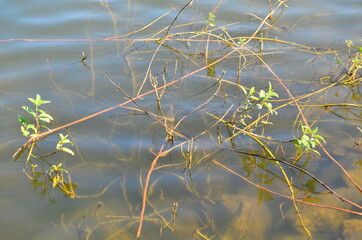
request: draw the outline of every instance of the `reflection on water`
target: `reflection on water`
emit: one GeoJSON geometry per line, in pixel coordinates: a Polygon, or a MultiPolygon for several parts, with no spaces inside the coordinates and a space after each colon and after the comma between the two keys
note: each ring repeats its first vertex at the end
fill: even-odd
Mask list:
{"type": "MultiPolygon", "coordinates": [[[[181,6],[157,22],[151,22],[174,7],[162,1],[153,2],[65,1],[49,4],[44,3],[20,4],[14,1],[3,4],[1,40],[0,88],[1,126],[1,206],[0,231],[4,237],[14,239],[66,239],[134,239],[138,229],[145,199],[142,239],[307,239],[310,233],[314,239],[353,239],[361,233],[358,215],[310,205],[315,204],[359,212],[359,191],[319,146],[308,152],[309,143],[298,151],[293,143],[310,140],[311,134],[303,138],[302,116],[278,79],[288,88],[297,99],[312,132],[318,126],[318,132],[326,141],[326,150],[346,168],[353,179],[359,181],[361,162],[361,95],[359,85],[361,73],[358,67],[360,38],[356,23],[362,21],[355,1],[339,2],[316,1],[312,3],[288,2],[288,7],[282,4],[249,43],[249,38],[278,2],[272,6],[264,1],[223,1],[216,5],[199,0],[183,10],[170,30],[172,40],[162,38],[181,6]],[[61,162],[71,178],[66,180],[74,183],[76,197],[71,199],[52,185],[48,177],[49,166],[40,160],[32,158],[24,171],[32,178],[30,163],[38,165],[37,171],[44,174],[38,181],[29,181],[22,172],[26,159],[25,154],[14,163],[10,157],[24,141],[20,136],[17,114],[25,115],[20,106],[29,105],[28,99],[37,95],[52,102],[43,108],[55,118],[49,127],[54,128],[126,101],[130,103],[78,124],[65,128],[61,132],[70,136],[75,145],[70,147],[76,156],[60,153],[45,158],[50,166],[61,162]],[[215,13],[214,25],[204,22],[210,11],[215,13]],[[345,40],[351,40],[355,43],[348,52],[345,40]],[[148,182],[147,176],[152,163],[156,163],[148,182]],[[288,197],[307,202],[309,205],[291,201],[288,197]],[[149,181],[146,199],[142,190],[149,181]],[[332,188],[333,194],[319,183],[332,188]],[[279,95],[264,96],[274,91],[279,95]],[[354,205],[344,200],[356,201],[354,205]],[[173,85],[161,87],[173,81],[173,85]],[[344,203],[336,195],[343,196],[344,203]]],[[[57,134],[39,142],[41,153],[53,152],[57,143],[57,134]]]]}

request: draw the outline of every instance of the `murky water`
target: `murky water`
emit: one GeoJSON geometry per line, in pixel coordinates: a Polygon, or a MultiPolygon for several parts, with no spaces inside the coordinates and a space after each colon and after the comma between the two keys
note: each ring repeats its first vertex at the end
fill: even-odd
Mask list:
{"type": "MultiPolygon", "coordinates": [[[[253,40],[243,49],[213,66],[197,72],[164,89],[146,95],[126,105],[60,131],[69,135],[75,146],[70,146],[76,156],[61,153],[45,158],[50,165],[62,163],[77,186],[75,198],[70,198],[57,188],[53,189],[49,181],[46,189],[41,182],[33,182],[22,172],[26,162],[26,154],[14,162],[10,156],[26,141],[21,135],[17,114],[27,115],[20,107],[31,104],[28,99],[40,94],[42,98],[52,101],[43,108],[54,117],[54,122],[48,126],[54,128],[124,102],[137,95],[153,90],[157,80],[158,87],[187,75],[229,54],[233,49],[215,38],[241,37],[246,38],[252,35],[273,7],[268,1],[195,1],[184,9],[169,32],[179,40],[165,41],[160,45],[154,40],[161,38],[181,7],[148,26],[153,21],[183,2],[155,1],[55,1],[8,1],[2,4],[0,19],[0,106],[1,110],[0,165],[0,232],[3,239],[135,239],[142,207],[142,193],[148,171],[160,148],[167,149],[178,146],[159,159],[150,179],[147,208],[143,222],[142,239],[307,239],[308,235],[301,225],[291,200],[265,192],[246,182],[243,177],[256,184],[287,196],[291,194],[285,179],[277,165],[259,157],[242,154],[238,151],[267,156],[267,150],[245,133],[227,139],[238,131],[225,124],[245,99],[245,94],[236,84],[267,90],[269,81],[281,99],[289,99],[288,95],[277,79],[253,53],[262,54],[262,58],[292,93],[296,97],[315,92],[326,87],[337,79],[319,80],[338,71],[338,60],[347,63],[346,39],[361,47],[362,6],[359,0],[337,1],[290,1],[272,16],[279,17],[267,23],[256,36],[264,39],[253,40]],[[216,27],[208,26],[204,18],[214,11],[216,27]],[[173,141],[164,142],[171,127],[177,126],[173,141]],[[200,41],[184,41],[198,33],[204,33],[200,41]],[[222,26],[226,28],[213,31],[213,36],[205,34],[208,30],[222,26]],[[123,89],[118,89],[107,80],[105,74],[123,89]],[[158,106],[157,96],[162,98],[158,106]]],[[[362,134],[357,127],[361,127],[361,95],[359,83],[348,85],[338,85],[300,100],[305,116],[326,140],[325,146],[329,153],[346,168],[359,184],[362,134]],[[323,104],[346,104],[342,106],[322,107],[323,104]]],[[[354,239],[360,232],[349,231],[358,217],[344,212],[298,204],[303,222],[315,239],[354,239]]],[[[317,147],[321,155],[313,153],[304,155],[298,163],[344,197],[361,205],[360,194],[346,179],[341,170],[317,147]]],[[[294,185],[296,198],[314,203],[357,211],[361,209],[342,202],[319,184],[313,185],[310,177],[284,165],[285,171],[294,185]]],[[[264,135],[280,141],[286,141],[301,135],[299,124],[301,119],[294,104],[290,104],[268,118],[273,124],[254,130],[255,136],[264,135]]],[[[261,139],[262,143],[280,160],[296,161],[296,149],[292,143],[269,142],[261,139]]],[[[44,154],[54,150],[59,136],[53,135],[39,142],[39,147],[44,154]]],[[[50,167],[39,160],[30,160],[39,165],[36,171],[48,171],[50,167]]],[[[271,101],[274,107],[280,106],[287,101],[271,101]]],[[[256,110],[251,115],[254,121],[259,115],[256,110]]]]}

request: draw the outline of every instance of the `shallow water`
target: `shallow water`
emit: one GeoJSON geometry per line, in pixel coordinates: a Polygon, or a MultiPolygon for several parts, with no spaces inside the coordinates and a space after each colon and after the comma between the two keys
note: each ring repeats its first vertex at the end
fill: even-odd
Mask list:
{"type": "MultiPolygon", "coordinates": [[[[24,141],[19,130],[18,114],[26,115],[20,106],[31,105],[27,98],[40,94],[42,98],[52,101],[44,107],[54,118],[53,128],[126,101],[127,97],[104,78],[104,72],[132,97],[137,95],[153,54],[160,44],[145,40],[168,26],[176,16],[175,11],[146,29],[128,36],[141,41],[107,41],[103,39],[127,34],[141,28],[182,2],[153,1],[64,1],[48,2],[40,1],[8,1],[1,4],[0,25],[0,107],[1,111],[0,164],[0,232],[4,239],[72,239],[135,239],[142,200],[142,188],[151,163],[167,135],[164,127],[142,112],[123,108],[119,108],[61,131],[70,135],[75,144],[71,148],[76,156],[60,153],[46,159],[52,164],[62,162],[77,185],[77,198],[71,199],[57,189],[34,187],[23,172],[26,155],[14,162],[11,156],[24,141]],[[84,63],[80,62],[83,53],[88,56],[84,63]]],[[[169,166],[154,171],[151,178],[149,199],[141,239],[212,239],[236,239],[241,236],[245,239],[306,239],[306,232],[300,229],[291,201],[274,195],[273,200],[266,194],[211,161],[217,160],[251,181],[286,195],[291,195],[276,165],[268,164],[267,170],[249,164],[260,159],[218,149],[216,127],[210,128],[215,121],[208,113],[221,117],[231,105],[241,104],[244,94],[232,85],[225,84],[212,100],[195,112],[193,110],[207,101],[218,89],[213,85],[220,77],[235,84],[238,80],[238,58],[234,57],[217,64],[215,68],[201,71],[166,89],[161,101],[163,113],[175,123],[191,112],[177,129],[187,137],[176,137],[174,144],[179,144],[205,130],[205,134],[193,142],[189,141],[160,159],[159,165],[169,166]],[[193,151],[192,165],[185,172],[187,149],[191,142],[193,151]],[[178,206],[176,221],[171,221],[175,202],[178,206]],[[262,196],[270,201],[258,202],[262,196]]],[[[347,59],[345,39],[361,45],[360,27],[362,7],[358,0],[338,1],[288,1],[288,6],[270,30],[263,31],[263,37],[274,38],[315,48],[342,50],[339,55],[342,60],[347,59]]],[[[296,97],[321,89],[320,78],[329,75],[337,69],[335,53],[317,55],[292,46],[272,41],[264,41],[264,59],[296,97]]],[[[361,126],[361,106],[355,108],[337,107],[326,109],[319,107],[304,107],[303,111],[311,124],[315,122],[320,134],[326,139],[328,151],[357,178],[360,174],[356,165],[361,158],[360,142],[362,135],[356,127],[361,126]]],[[[233,23],[226,28],[231,36],[249,37],[261,23],[252,16],[265,17],[269,12],[269,1],[228,1],[214,2],[198,0],[181,13],[170,33],[202,30],[206,25],[204,19],[214,9],[216,27],[233,23]]],[[[172,41],[162,45],[151,66],[152,75],[162,84],[162,74],[167,61],[167,82],[175,80],[230,52],[217,42],[210,42],[208,60],[204,56],[205,43],[172,41]]],[[[348,239],[343,233],[342,223],[332,219],[355,219],[355,215],[343,214],[299,204],[300,211],[315,239],[348,239]]],[[[352,200],[361,203],[357,190],[350,186],[341,172],[325,155],[310,154],[305,167],[338,192],[352,200]]],[[[290,105],[269,118],[274,123],[264,129],[266,135],[281,140],[288,140],[301,134],[295,123],[297,115],[296,106],[290,105]]],[[[272,74],[253,59],[239,74],[243,86],[267,89],[269,80],[281,99],[289,97],[272,74]]],[[[354,86],[336,86],[302,101],[306,105],[341,103],[362,104],[359,85],[354,86]]],[[[223,146],[265,155],[261,147],[245,135],[239,135],[231,142],[225,141],[223,146]]],[[[144,110],[160,115],[154,93],[136,101],[144,110]]],[[[322,194],[312,194],[320,203],[349,209],[349,205],[343,204],[335,197],[322,194]]],[[[271,149],[285,160],[291,160],[295,150],[291,143],[284,145],[285,155],[281,155],[278,146],[272,144],[271,149]]],[[[56,134],[38,144],[44,153],[53,151],[57,142],[56,134]]],[[[288,168],[287,173],[298,186],[303,186],[310,178],[288,168]]],[[[261,41],[253,41],[246,47],[256,52],[261,41]]],[[[225,140],[228,136],[228,129],[220,124],[220,131],[225,140]]],[[[153,88],[147,79],[143,93],[153,88]]],[[[327,192],[318,183],[315,192],[327,192]]],[[[301,199],[305,192],[296,190],[301,199]]],[[[138,108],[133,103],[127,107],[138,108]]]]}

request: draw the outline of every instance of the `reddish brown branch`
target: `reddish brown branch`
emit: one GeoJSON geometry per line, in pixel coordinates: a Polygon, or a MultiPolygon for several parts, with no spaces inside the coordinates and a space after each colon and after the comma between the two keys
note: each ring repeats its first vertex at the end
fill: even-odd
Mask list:
{"type": "MultiPolygon", "coordinates": [[[[151,175],[160,157],[164,155],[163,150],[165,143],[161,146],[161,147],[158,153],[152,162],[147,174],[147,176],[145,180],[145,184],[143,190],[142,206],[141,208],[140,219],[136,237],[138,238],[140,237],[143,223],[144,216],[146,205],[148,189],[149,184],[151,175]]],[[[166,139],[165,142],[167,141],[166,139]]]]}

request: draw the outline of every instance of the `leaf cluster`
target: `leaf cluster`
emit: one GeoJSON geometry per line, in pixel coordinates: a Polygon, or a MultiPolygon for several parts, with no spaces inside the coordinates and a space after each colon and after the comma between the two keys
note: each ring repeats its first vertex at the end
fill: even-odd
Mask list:
{"type": "Polygon", "coordinates": [[[293,139],[292,141],[297,148],[300,152],[304,151],[318,153],[316,154],[320,155],[318,151],[314,149],[319,143],[318,139],[324,142],[325,144],[325,139],[320,135],[317,134],[318,130],[317,126],[314,130],[306,126],[302,125],[302,131],[303,135],[300,137],[293,139]]]}

